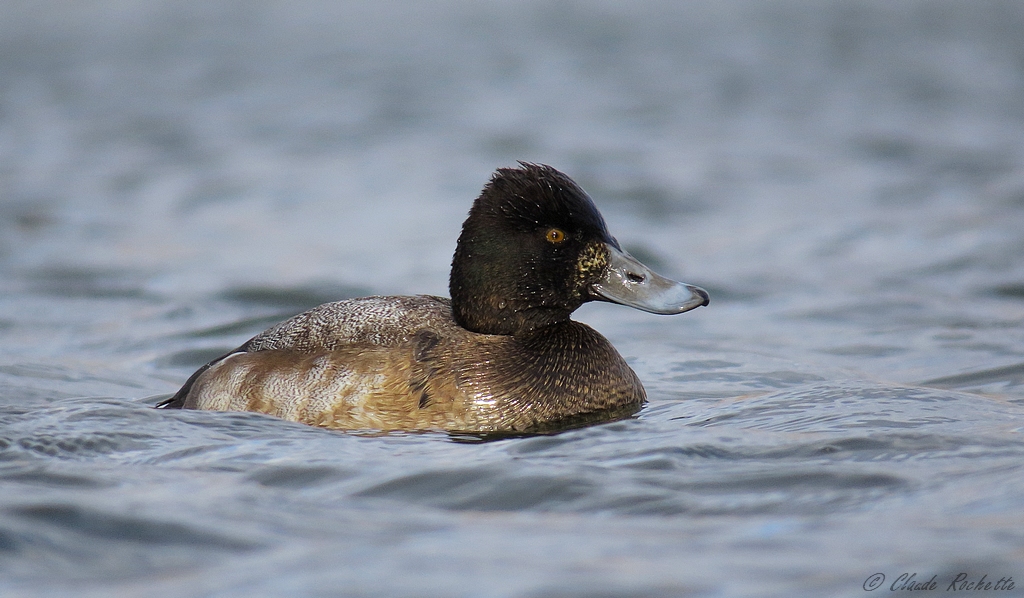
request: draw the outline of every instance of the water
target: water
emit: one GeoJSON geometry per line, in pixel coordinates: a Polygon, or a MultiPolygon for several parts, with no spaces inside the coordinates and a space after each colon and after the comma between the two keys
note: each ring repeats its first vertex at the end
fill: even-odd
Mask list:
{"type": "Polygon", "coordinates": [[[854,596],[879,572],[884,593],[906,572],[944,592],[959,573],[993,582],[1012,575],[1016,588],[984,594],[1023,595],[1024,573],[1024,7],[1016,2],[744,2],[516,3],[30,2],[8,1],[0,19],[0,594],[14,596],[854,596]],[[651,403],[634,419],[554,435],[483,443],[439,433],[376,435],[323,431],[258,415],[153,411],[198,365],[286,316],[326,300],[375,293],[446,293],[447,272],[461,220],[491,171],[518,158],[553,164],[588,188],[624,247],[659,270],[710,290],[711,306],[671,319],[608,305],[587,305],[576,315],[607,335],[644,379],[651,403]]]}

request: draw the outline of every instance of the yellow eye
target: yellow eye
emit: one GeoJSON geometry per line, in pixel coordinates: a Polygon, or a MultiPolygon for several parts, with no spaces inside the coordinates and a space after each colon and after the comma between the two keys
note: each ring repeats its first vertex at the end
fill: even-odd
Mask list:
{"type": "Polygon", "coordinates": [[[556,228],[552,228],[547,231],[545,239],[552,244],[559,244],[566,240],[566,233],[560,229],[556,228]]]}

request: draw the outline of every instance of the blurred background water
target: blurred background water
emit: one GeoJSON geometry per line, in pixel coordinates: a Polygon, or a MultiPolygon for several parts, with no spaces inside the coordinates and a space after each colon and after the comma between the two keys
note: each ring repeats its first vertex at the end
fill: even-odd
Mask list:
{"type": "Polygon", "coordinates": [[[865,1],[369,2],[0,1],[0,594],[12,596],[860,596],[870,574],[884,573],[883,592],[905,571],[946,586],[960,572],[992,582],[1013,575],[1020,596],[1024,577],[1024,4],[1012,1],[865,1]],[[520,159],[552,164],[587,188],[624,247],[659,270],[710,290],[711,306],[673,319],[606,305],[587,305],[576,314],[609,337],[644,379],[651,403],[634,419],[550,436],[477,443],[439,433],[377,436],[318,430],[253,414],[154,411],[149,406],[176,389],[196,366],[269,325],[320,302],[365,294],[447,293],[447,272],[461,220],[492,170],[520,159]]]}

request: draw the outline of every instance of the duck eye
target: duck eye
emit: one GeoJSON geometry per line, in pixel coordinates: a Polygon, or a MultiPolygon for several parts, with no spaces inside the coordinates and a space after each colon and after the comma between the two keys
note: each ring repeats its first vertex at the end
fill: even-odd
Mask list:
{"type": "Polygon", "coordinates": [[[547,232],[545,237],[547,241],[553,244],[561,244],[566,238],[566,233],[560,229],[556,228],[550,228],[547,232]]]}

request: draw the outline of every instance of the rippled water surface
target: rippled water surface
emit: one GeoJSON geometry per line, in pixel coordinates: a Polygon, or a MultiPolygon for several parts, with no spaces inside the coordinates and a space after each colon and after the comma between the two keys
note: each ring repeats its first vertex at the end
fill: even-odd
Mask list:
{"type": "Polygon", "coordinates": [[[1024,25],[1019,2],[430,2],[47,2],[5,2],[0,23],[0,594],[7,596],[863,596],[881,572],[880,594],[904,573],[937,580],[939,594],[962,572],[972,581],[1014,578],[1015,588],[985,595],[1024,595],[1024,25]],[[576,316],[609,336],[645,382],[651,402],[633,419],[551,435],[484,442],[440,433],[375,435],[324,431],[259,415],[152,410],[199,365],[275,322],[324,301],[367,294],[446,293],[448,267],[462,218],[491,171],[519,159],[549,163],[567,172],[591,193],[622,245],[656,269],[709,289],[712,305],[679,317],[660,317],[610,305],[587,305],[576,316]]]}

